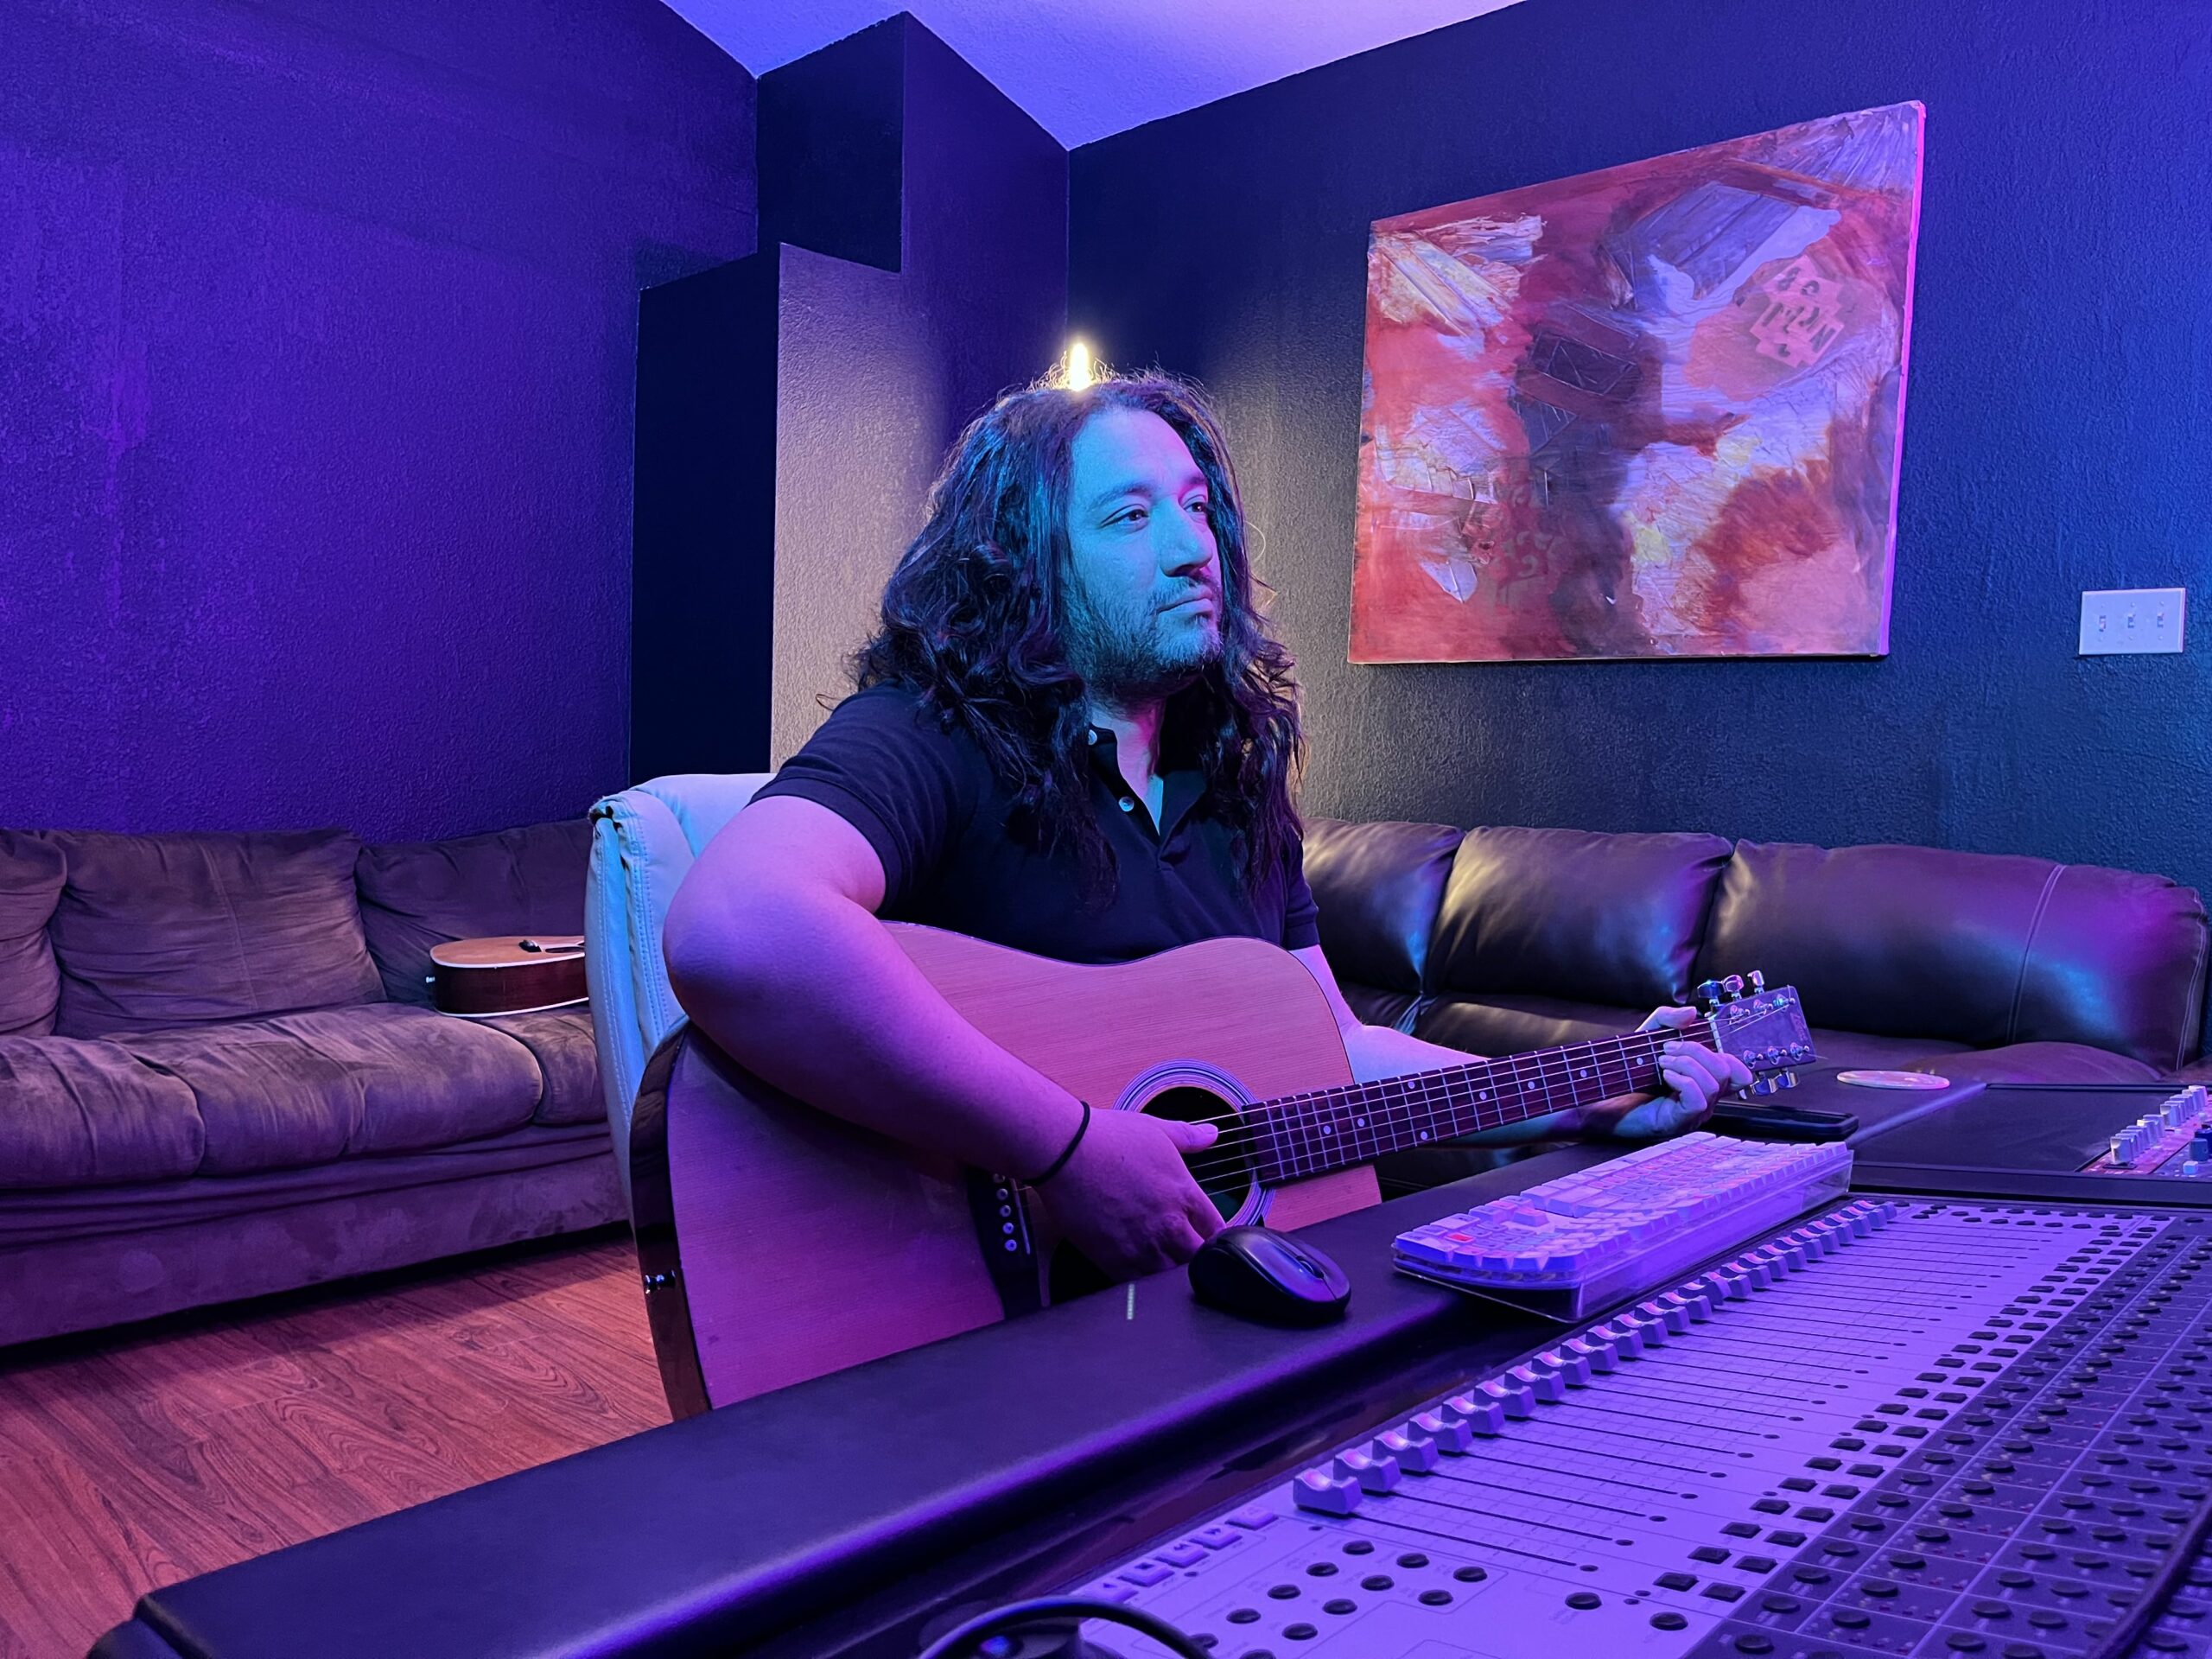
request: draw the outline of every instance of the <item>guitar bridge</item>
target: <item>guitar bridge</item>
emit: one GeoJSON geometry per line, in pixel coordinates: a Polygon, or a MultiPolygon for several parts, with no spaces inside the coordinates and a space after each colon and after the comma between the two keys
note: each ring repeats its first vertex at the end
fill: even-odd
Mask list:
{"type": "Polygon", "coordinates": [[[1035,1245],[1022,1189],[1014,1179],[970,1168],[967,1173],[968,1196],[977,1241],[1005,1313],[1009,1318],[1039,1310],[1043,1305],[1035,1245]]]}

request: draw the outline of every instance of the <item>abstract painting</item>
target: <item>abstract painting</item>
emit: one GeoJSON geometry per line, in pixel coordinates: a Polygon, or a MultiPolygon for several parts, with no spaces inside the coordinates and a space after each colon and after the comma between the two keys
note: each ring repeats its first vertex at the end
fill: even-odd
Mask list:
{"type": "Polygon", "coordinates": [[[1924,110],[1908,102],[1821,120],[1375,222],[1370,238],[1350,658],[1360,663],[1885,654],[1924,110]]]}

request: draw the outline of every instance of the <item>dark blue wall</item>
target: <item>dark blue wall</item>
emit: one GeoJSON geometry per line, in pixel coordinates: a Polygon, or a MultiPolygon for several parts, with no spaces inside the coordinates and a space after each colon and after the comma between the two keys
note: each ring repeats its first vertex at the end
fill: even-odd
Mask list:
{"type": "Polygon", "coordinates": [[[1760,0],[1528,0],[1498,13],[1327,67],[1077,150],[1071,159],[1071,324],[1117,365],[1155,361],[1206,380],[1225,402],[1285,635],[1300,658],[1313,748],[1306,809],[1326,815],[1627,829],[1692,829],[1836,844],[1889,839],[2152,869],[2212,887],[2212,10],[2205,0],[1866,0],[1804,10],[1760,0]],[[1816,118],[1913,98],[1927,105],[1926,168],[1898,525],[1891,656],[1880,661],[1348,667],[1345,657],[1361,376],[1364,244],[1371,219],[1816,118]],[[2191,588],[2190,652],[2181,657],[2075,658],[2080,590],[2171,584],[2191,588]]]}
{"type": "Polygon", "coordinates": [[[954,436],[1002,391],[1047,372],[1060,353],[1066,287],[1066,153],[1051,136],[910,15],[902,13],[760,78],[761,250],[745,263],[758,271],[711,270],[645,295],[646,348],[662,342],[674,360],[641,370],[638,591],[639,645],[632,773],[772,766],[798,748],[850,688],[849,658],[876,627],[885,580],[922,522],[925,492],[954,436]],[[647,649],[653,632],[692,638],[664,663],[647,649]],[[759,594],[769,596],[767,674],[760,673],[759,594]]]}
{"type": "Polygon", "coordinates": [[[67,5],[0,5],[0,824],[150,830],[346,824],[372,836],[439,836],[578,813],[624,780],[633,357],[638,289],[748,252],[755,236],[753,78],[658,1],[432,0],[89,0],[67,5]]]}

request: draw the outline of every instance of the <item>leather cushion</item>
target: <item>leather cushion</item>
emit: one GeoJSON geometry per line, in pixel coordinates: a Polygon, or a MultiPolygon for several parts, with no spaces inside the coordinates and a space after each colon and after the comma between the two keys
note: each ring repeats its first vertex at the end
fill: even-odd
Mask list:
{"type": "Polygon", "coordinates": [[[325,830],[297,833],[129,836],[95,832],[41,832],[67,859],[67,878],[50,928],[61,980],[54,1029],[60,1035],[86,1037],[149,1031],[373,1001],[382,992],[363,939],[352,876],[360,843],[350,832],[325,830]]]}
{"type": "Polygon", "coordinates": [[[2084,1042],[2168,1070],[2194,1051],[2201,1014],[2207,938],[2204,910],[2196,893],[2162,877],[2033,859],[1892,845],[1838,849],[1745,842],[1728,864],[1694,974],[1700,978],[1763,969],[1770,984],[1797,986],[1808,1019],[1826,1027],[1899,1037],[1941,1038],[1980,1049],[2034,1041],[2084,1042]]]}
{"type": "Polygon", "coordinates": [[[1633,1030],[1651,1010],[1649,1007],[1636,1009],[1548,996],[1504,995],[1471,997],[1455,995],[1439,998],[1419,1012],[1412,1031],[1416,1038],[1492,1058],[1622,1034],[1633,1030]]]}
{"type": "Polygon", "coordinates": [[[58,846],[35,836],[0,830],[0,1034],[45,1035],[52,1033],[59,995],[59,976],[47,930],[66,880],[66,859],[58,846]]]}
{"type": "Polygon", "coordinates": [[[1919,1069],[1936,1071],[1953,1082],[1975,1080],[1991,1083],[2048,1083],[2088,1084],[2147,1083],[2157,1080],[2158,1072],[2142,1062],[2094,1046],[2072,1043],[2031,1042],[1936,1058],[1919,1069]]]}
{"type": "Polygon", "coordinates": [[[141,1065],[125,1049],[109,1042],[44,1036],[0,1036],[0,1188],[56,1188],[185,1178],[196,1173],[202,1154],[203,1128],[193,1093],[182,1082],[141,1065]]]}
{"type": "MultiPolygon", "coordinates": [[[[1627,1033],[1651,1011],[1535,996],[1443,997],[1423,1009],[1414,1024],[1414,1036],[1492,1058],[1627,1033]]],[[[1900,1039],[1818,1028],[1811,1033],[1818,1056],[1815,1065],[1901,1069],[1958,1051],[1960,1046],[1930,1039],[1900,1039]]]]}
{"type": "Polygon", "coordinates": [[[1394,822],[1357,823],[1319,818],[1305,827],[1304,869],[1319,909],[1319,931],[1325,955],[1340,982],[1357,982],[1380,989],[1416,994],[1425,990],[1431,940],[1446,882],[1463,832],[1448,825],[1394,822]]]}
{"type": "Polygon", "coordinates": [[[542,1125],[573,1124],[605,1119],[607,1111],[601,1084],[591,1014],[588,1008],[564,1008],[486,1018],[475,1023],[506,1035],[523,1045],[536,1063],[542,1079],[542,1093],[531,1120],[542,1125]]]}
{"type": "Polygon", "coordinates": [[[480,1024],[388,1002],[117,1039],[131,1054],[189,1087],[206,1126],[205,1174],[235,1174],[333,1161],[346,1156],[434,1147],[513,1129],[531,1121],[543,1085],[530,1051],[512,1038],[480,1024]]]}
{"type": "Polygon", "coordinates": [[[455,939],[515,936],[581,937],[583,931],[585,886],[591,832],[587,819],[544,823],[441,842],[376,844],[361,849],[357,869],[361,912],[368,945],[389,1000],[429,1007],[432,948],[455,939]]]}
{"type": "Polygon", "coordinates": [[[1690,966],[1719,871],[1731,855],[1728,842],[1703,834],[1607,834],[1567,830],[1488,827],[1469,831],[1458,849],[1436,926],[1429,974],[1434,988],[1454,992],[1542,995],[1642,1007],[1638,1014],[1687,995],[1690,966]]]}

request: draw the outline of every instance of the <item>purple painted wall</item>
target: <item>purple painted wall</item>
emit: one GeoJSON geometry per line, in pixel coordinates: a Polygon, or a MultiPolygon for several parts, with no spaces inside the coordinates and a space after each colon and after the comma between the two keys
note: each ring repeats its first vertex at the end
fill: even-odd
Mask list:
{"type": "Polygon", "coordinates": [[[0,824],[142,830],[344,823],[372,837],[432,836],[575,814],[624,779],[636,290],[750,251],[756,231],[752,77],[656,0],[477,0],[459,8],[428,0],[270,0],[249,8],[205,0],[11,3],[0,57],[0,824]]]}
{"type": "MultiPolygon", "coordinates": [[[[769,760],[777,765],[804,743],[850,687],[849,658],[878,626],[883,588],[904,549],[923,525],[925,497],[950,443],[1001,392],[1050,372],[1064,345],[1067,273],[1067,165],[1059,143],[912,16],[903,13],[764,80],[819,62],[832,68],[880,41],[893,53],[899,82],[896,188],[883,199],[899,213],[899,270],[894,273],[799,246],[784,250],[779,341],[773,670],[769,760]]],[[[772,197],[766,230],[792,240],[821,225],[781,225],[772,197]]],[[[869,173],[854,170],[854,194],[865,195],[869,173]]]]}

